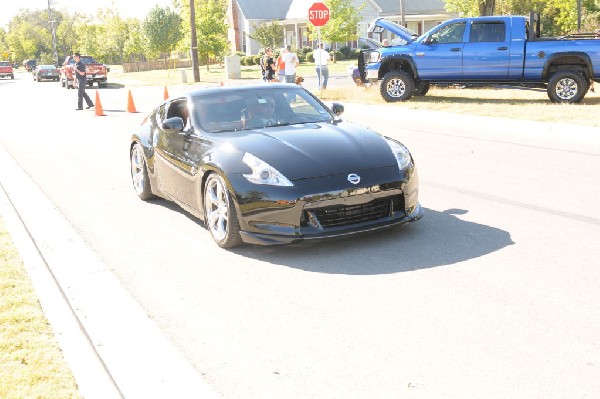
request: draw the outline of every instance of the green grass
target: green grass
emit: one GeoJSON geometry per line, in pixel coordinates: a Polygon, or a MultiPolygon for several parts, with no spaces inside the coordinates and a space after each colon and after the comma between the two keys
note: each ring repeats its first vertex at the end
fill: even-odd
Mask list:
{"type": "MultiPolygon", "coordinates": [[[[444,111],[458,113],[541,121],[567,123],[579,125],[600,126],[600,114],[597,110],[600,103],[600,86],[596,94],[590,90],[581,104],[553,104],[548,98],[545,90],[494,88],[466,89],[433,87],[426,96],[413,98],[405,102],[387,103],[381,98],[378,85],[367,89],[351,85],[340,88],[331,87],[323,92],[317,91],[313,93],[325,100],[351,103],[385,104],[390,107],[399,107],[411,109],[422,109],[444,111]]],[[[109,76],[110,81],[130,85],[182,85],[181,70],[139,72],[135,73],[123,73],[121,66],[113,66],[109,76]]],[[[224,68],[214,64],[208,71],[203,66],[200,71],[201,83],[215,83],[226,82],[231,85],[237,80],[226,80],[224,68]]],[[[356,65],[356,60],[345,60],[330,64],[330,75],[347,75],[348,65],[356,65]]],[[[241,82],[260,78],[259,66],[241,66],[241,82]]],[[[298,67],[297,72],[299,76],[316,76],[313,64],[304,63],[298,67]]],[[[184,68],[189,86],[194,84],[192,70],[184,68]]]]}
{"type": "Polygon", "coordinates": [[[49,325],[43,313],[29,278],[7,232],[2,220],[0,218],[0,399],[27,399],[31,398],[60,399],[81,398],[71,371],[67,366],[49,325]]]}

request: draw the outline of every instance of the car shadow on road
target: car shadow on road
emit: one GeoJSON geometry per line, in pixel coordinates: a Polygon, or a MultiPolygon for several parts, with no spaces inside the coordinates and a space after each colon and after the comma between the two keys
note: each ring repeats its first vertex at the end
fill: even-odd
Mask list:
{"type": "Polygon", "coordinates": [[[451,209],[441,212],[426,208],[424,218],[417,222],[369,234],[364,234],[338,240],[315,243],[286,246],[244,246],[231,250],[239,255],[310,272],[355,275],[374,275],[407,272],[435,267],[452,265],[489,254],[513,244],[509,233],[497,228],[463,220],[459,216],[467,213],[467,210],[451,209]]]}

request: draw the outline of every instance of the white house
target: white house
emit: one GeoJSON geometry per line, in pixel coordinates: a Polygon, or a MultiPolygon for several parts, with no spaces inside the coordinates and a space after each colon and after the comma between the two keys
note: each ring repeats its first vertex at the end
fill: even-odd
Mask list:
{"type": "MultiPolygon", "coordinates": [[[[297,48],[308,46],[314,47],[315,43],[311,42],[308,37],[308,10],[312,4],[319,0],[229,0],[228,6],[229,40],[233,51],[240,51],[249,55],[256,54],[260,51],[260,45],[254,40],[247,37],[254,32],[256,26],[276,20],[283,25],[285,33],[283,46],[289,44],[297,48]]],[[[444,10],[445,0],[405,0],[405,26],[420,34],[448,19],[457,16],[444,10]]],[[[399,23],[401,19],[400,0],[352,0],[353,5],[357,8],[364,5],[360,12],[361,20],[357,27],[359,37],[367,37],[368,25],[378,17],[384,17],[399,23]]],[[[357,43],[348,43],[353,47],[357,47],[357,43]]]]}

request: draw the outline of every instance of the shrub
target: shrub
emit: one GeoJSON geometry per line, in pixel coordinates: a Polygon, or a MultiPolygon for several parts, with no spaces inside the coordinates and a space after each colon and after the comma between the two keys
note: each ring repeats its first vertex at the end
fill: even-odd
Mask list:
{"type": "Polygon", "coordinates": [[[344,59],[348,59],[352,57],[351,56],[352,51],[349,46],[344,46],[339,49],[339,51],[343,54],[344,58],[344,59]]]}
{"type": "Polygon", "coordinates": [[[337,50],[334,50],[332,53],[333,56],[336,61],[344,60],[345,59],[344,55],[341,51],[337,50]]]}
{"type": "Polygon", "coordinates": [[[309,51],[311,52],[306,53],[305,58],[305,62],[312,63],[314,63],[314,60],[313,51],[309,51]]]}

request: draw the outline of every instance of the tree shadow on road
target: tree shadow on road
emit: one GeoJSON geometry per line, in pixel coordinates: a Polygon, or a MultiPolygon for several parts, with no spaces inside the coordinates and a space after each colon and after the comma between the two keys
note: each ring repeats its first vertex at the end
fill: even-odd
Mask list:
{"type": "Polygon", "coordinates": [[[462,220],[457,215],[466,214],[467,210],[451,209],[442,212],[426,209],[424,218],[416,222],[370,234],[364,234],[332,241],[288,246],[244,246],[231,251],[243,256],[306,271],[321,273],[357,275],[374,275],[407,272],[441,266],[448,266],[492,253],[513,244],[508,232],[489,226],[462,220]]]}

